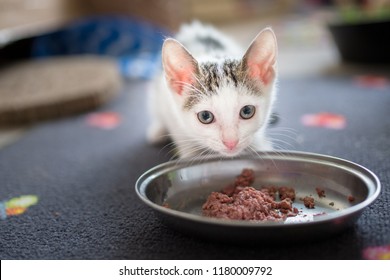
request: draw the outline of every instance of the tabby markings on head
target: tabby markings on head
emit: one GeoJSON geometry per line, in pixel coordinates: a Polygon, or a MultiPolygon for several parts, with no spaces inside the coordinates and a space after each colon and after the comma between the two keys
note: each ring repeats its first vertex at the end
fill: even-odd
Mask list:
{"type": "Polygon", "coordinates": [[[189,96],[184,104],[184,109],[189,110],[203,98],[211,96],[218,93],[218,90],[223,83],[229,86],[237,88],[241,85],[246,87],[252,94],[260,95],[259,89],[252,84],[250,80],[246,79],[246,72],[241,60],[235,60],[227,59],[222,64],[215,62],[200,63],[196,78],[196,84],[194,84],[195,89],[190,92],[189,96]]]}

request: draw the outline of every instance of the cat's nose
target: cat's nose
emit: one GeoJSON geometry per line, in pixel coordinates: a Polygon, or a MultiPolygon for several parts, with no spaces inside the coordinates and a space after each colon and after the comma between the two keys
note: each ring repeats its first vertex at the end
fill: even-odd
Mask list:
{"type": "Polygon", "coordinates": [[[227,140],[225,141],[226,140],[222,141],[225,146],[230,150],[232,150],[237,146],[238,142],[238,140],[227,140]]]}

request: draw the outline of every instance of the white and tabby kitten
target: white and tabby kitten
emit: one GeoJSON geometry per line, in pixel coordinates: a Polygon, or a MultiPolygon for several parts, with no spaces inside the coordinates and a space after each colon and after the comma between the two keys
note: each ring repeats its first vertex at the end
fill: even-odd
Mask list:
{"type": "Polygon", "coordinates": [[[152,122],[148,132],[148,141],[153,144],[165,141],[167,136],[173,140],[177,148],[178,156],[182,158],[191,157],[201,157],[213,154],[229,157],[236,156],[244,152],[267,150],[273,149],[271,143],[266,137],[265,132],[271,113],[271,108],[275,98],[275,84],[277,73],[276,65],[277,57],[277,45],[274,33],[270,28],[263,29],[253,41],[245,53],[237,44],[215,29],[196,22],[189,25],[183,26],[175,39],[170,38],[164,42],[162,50],[163,77],[156,83],[149,101],[152,122]]]}

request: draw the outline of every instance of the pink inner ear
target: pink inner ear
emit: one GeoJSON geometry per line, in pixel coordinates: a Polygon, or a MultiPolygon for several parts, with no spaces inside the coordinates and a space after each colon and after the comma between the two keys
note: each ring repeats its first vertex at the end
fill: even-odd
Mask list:
{"type": "Polygon", "coordinates": [[[191,71],[181,70],[183,71],[177,71],[168,75],[171,77],[169,81],[170,86],[177,94],[182,95],[183,91],[186,86],[186,84],[192,84],[193,80],[191,71]]]}
{"type": "Polygon", "coordinates": [[[252,43],[244,57],[248,71],[248,75],[255,80],[261,80],[264,85],[269,85],[275,77],[275,70],[274,66],[276,62],[276,55],[277,49],[275,37],[272,30],[268,29],[259,33],[259,34],[252,43]]]}
{"type": "Polygon", "coordinates": [[[182,95],[185,89],[193,84],[194,80],[194,76],[196,72],[197,66],[197,62],[191,55],[180,43],[173,39],[169,39],[164,42],[162,59],[167,82],[172,90],[178,95],[182,95]]]}
{"type": "Polygon", "coordinates": [[[268,85],[274,77],[274,71],[273,67],[268,64],[270,63],[267,63],[262,65],[258,65],[255,63],[248,63],[249,72],[249,76],[254,79],[259,79],[265,84],[263,85],[268,85]]]}

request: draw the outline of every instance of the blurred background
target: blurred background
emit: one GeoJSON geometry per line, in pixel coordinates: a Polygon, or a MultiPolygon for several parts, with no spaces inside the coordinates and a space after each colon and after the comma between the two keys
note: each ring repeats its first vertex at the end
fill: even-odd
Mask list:
{"type": "Polygon", "coordinates": [[[388,85],[390,54],[389,30],[390,8],[389,0],[302,0],[298,1],[286,0],[180,0],[134,0],[130,1],[120,0],[105,1],[101,0],[0,0],[0,101],[0,126],[10,126],[33,123],[37,121],[66,116],[95,109],[114,97],[123,80],[136,79],[149,80],[160,71],[160,48],[165,37],[174,35],[181,25],[194,19],[215,25],[241,43],[245,48],[259,31],[266,26],[272,26],[278,38],[279,50],[279,78],[308,77],[326,75],[342,76],[346,75],[358,77],[360,82],[375,86],[388,85]]]}
{"type": "MultiPolygon", "coordinates": [[[[281,74],[295,75],[303,73],[307,74],[335,65],[340,59],[340,53],[336,46],[330,31],[337,32],[329,29],[329,25],[352,24],[383,21],[388,24],[371,31],[372,41],[374,34],[386,41],[371,42],[377,46],[382,45],[371,53],[386,49],[389,43],[384,34],[389,35],[388,23],[390,16],[390,5],[388,0],[274,0],[217,0],[213,1],[201,0],[151,0],[147,1],[135,0],[130,1],[122,0],[105,1],[101,0],[0,0],[0,37],[1,59],[33,55],[39,55],[31,52],[30,45],[25,42],[17,42],[22,39],[31,38],[67,27],[73,23],[84,19],[97,20],[95,16],[103,16],[128,17],[152,24],[174,33],[182,23],[196,19],[217,25],[246,45],[263,26],[272,26],[276,31],[279,41],[281,59],[280,68],[281,74]],[[297,62],[301,67],[295,67],[297,62]]],[[[347,54],[345,59],[349,59],[353,62],[367,62],[364,57],[359,61],[359,54],[349,58],[347,54]]],[[[345,37],[355,32],[352,28],[337,36],[345,37]]],[[[387,51],[383,53],[382,62],[388,63],[390,59],[387,51]]],[[[357,39],[351,37],[355,47],[349,48],[350,52],[359,47],[357,39]]],[[[364,37],[363,44],[372,44],[364,37]]],[[[71,43],[80,44],[86,43],[79,40],[71,43]]],[[[82,50],[86,52],[94,52],[92,48],[82,50]]],[[[105,23],[99,22],[96,24],[110,24],[108,18],[105,23]]],[[[116,28],[122,32],[121,25],[116,28]]],[[[358,30],[363,37],[362,30],[358,30]]],[[[381,62],[374,58],[374,62],[381,62]]],[[[50,44],[47,41],[41,44],[50,44]]],[[[362,56],[368,55],[361,52],[362,56]]],[[[96,41],[96,45],[102,42],[96,41]]],[[[51,54],[49,49],[47,55],[51,54]]]]}

